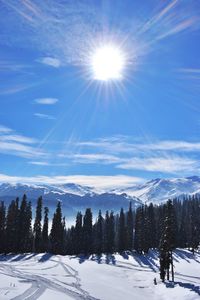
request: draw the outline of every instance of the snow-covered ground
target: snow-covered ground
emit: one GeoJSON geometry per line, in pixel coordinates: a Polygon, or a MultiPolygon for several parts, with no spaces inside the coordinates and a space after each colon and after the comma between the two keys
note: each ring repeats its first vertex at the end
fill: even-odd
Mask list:
{"type": "Polygon", "coordinates": [[[169,299],[184,300],[192,300],[200,298],[200,254],[193,254],[186,250],[177,250],[174,255],[175,269],[175,285],[161,283],[159,278],[158,261],[158,257],[156,251],[152,251],[149,255],[145,256],[133,255],[126,255],[123,257],[119,255],[107,256],[104,255],[100,257],[92,256],[86,259],[83,257],[63,256],[46,254],[33,255],[35,254],[0,256],[0,299],[31,300],[39,299],[42,300],[86,299],[90,300],[94,299],[115,300],[119,299],[128,300],[165,300],[169,299]],[[153,285],[154,278],[156,278],[158,285],[153,285]]]}

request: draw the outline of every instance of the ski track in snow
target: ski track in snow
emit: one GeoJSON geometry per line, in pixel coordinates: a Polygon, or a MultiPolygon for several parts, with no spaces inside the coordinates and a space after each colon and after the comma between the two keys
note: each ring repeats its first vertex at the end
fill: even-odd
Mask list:
{"type": "MultiPolygon", "coordinates": [[[[58,292],[77,300],[81,299],[94,300],[98,300],[97,298],[93,297],[87,292],[81,288],[81,281],[78,272],[70,266],[63,262],[61,257],[57,257],[58,261],[54,260],[56,259],[50,260],[55,262],[62,267],[65,272],[65,277],[71,277],[75,281],[72,283],[62,282],[58,280],[46,278],[44,276],[31,273],[31,268],[29,273],[27,271],[27,267],[32,265],[23,264],[23,260],[17,265],[14,266],[9,263],[2,263],[0,267],[0,273],[8,276],[21,279],[25,283],[31,283],[31,287],[30,287],[21,294],[15,297],[11,298],[11,300],[36,300],[44,293],[46,289],[51,289],[58,292]],[[22,268],[26,266],[26,269],[22,268]]],[[[5,291],[4,295],[8,294],[10,288],[5,291]]],[[[52,268],[47,268],[41,269],[43,270],[52,268]]],[[[55,266],[51,267],[54,268],[55,266]]]]}
{"type": "Polygon", "coordinates": [[[65,256],[45,254],[9,255],[0,257],[0,300],[27,300],[46,299],[53,300],[59,297],[67,300],[71,299],[80,300],[78,299],[96,300],[100,299],[107,300],[117,300],[121,299],[128,300],[170,300],[196,300],[200,298],[200,252],[193,255],[190,251],[182,249],[177,249],[174,253],[175,283],[173,286],[169,281],[164,284],[160,282],[159,275],[159,263],[158,252],[154,250],[147,255],[140,256],[136,254],[130,255],[103,255],[99,257],[94,255],[89,257],[65,256]],[[154,278],[157,278],[157,286],[154,285],[154,278]]]}

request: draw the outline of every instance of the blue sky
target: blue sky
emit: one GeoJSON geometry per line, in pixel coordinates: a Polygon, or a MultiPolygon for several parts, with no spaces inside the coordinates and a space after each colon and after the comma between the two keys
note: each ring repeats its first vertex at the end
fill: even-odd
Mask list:
{"type": "Polygon", "coordinates": [[[74,182],[91,185],[128,185],[158,177],[178,177],[194,175],[200,175],[200,104],[199,100],[200,86],[200,4],[198,0],[181,0],[167,1],[157,0],[139,1],[125,0],[107,1],[27,0],[0,0],[0,167],[0,181],[15,181],[74,182]],[[91,70],[91,56],[97,48],[108,44],[119,46],[126,56],[126,64],[123,79],[104,82],[95,80],[91,70]]]}

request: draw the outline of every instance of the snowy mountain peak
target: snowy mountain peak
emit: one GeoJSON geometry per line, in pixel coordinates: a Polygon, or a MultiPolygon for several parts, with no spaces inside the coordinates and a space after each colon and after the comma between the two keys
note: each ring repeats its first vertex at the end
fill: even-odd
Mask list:
{"type": "Polygon", "coordinates": [[[35,199],[40,196],[44,196],[49,199],[71,199],[71,201],[80,202],[82,206],[86,205],[92,205],[96,200],[99,204],[99,199],[105,199],[102,201],[109,203],[112,210],[112,200],[114,207],[117,201],[123,206],[123,201],[133,201],[138,203],[147,203],[152,202],[157,203],[161,203],[176,197],[182,197],[186,195],[200,194],[200,176],[191,176],[184,178],[176,178],[166,179],[158,178],[148,181],[143,184],[128,187],[123,189],[119,189],[104,191],[95,190],[94,187],[85,186],[73,183],[59,184],[49,185],[43,184],[1,183],[0,186],[0,198],[7,197],[13,197],[17,196],[21,197],[25,192],[29,198],[35,199]]]}
{"type": "Polygon", "coordinates": [[[136,187],[129,188],[122,190],[129,195],[137,197],[146,203],[152,202],[157,203],[165,202],[169,199],[172,199],[176,197],[182,198],[185,195],[192,195],[200,193],[200,177],[196,176],[190,176],[192,177],[182,178],[162,179],[158,178],[147,182],[136,187]]]}

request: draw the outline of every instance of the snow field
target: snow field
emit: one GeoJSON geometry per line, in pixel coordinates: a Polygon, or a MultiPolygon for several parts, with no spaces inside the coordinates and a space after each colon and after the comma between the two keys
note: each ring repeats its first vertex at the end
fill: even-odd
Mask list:
{"type": "Polygon", "coordinates": [[[200,298],[200,254],[193,255],[191,252],[183,249],[178,249],[174,254],[175,276],[175,284],[169,283],[164,284],[160,282],[158,264],[158,255],[156,251],[151,251],[149,255],[141,256],[135,254],[122,256],[118,254],[114,255],[90,256],[88,259],[83,256],[78,257],[43,254],[12,255],[0,256],[0,300],[6,300],[10,299],[21,300],[33,300],[37,299],[44,300],[84,299],[93,300],[99,299],[106,300],[147,300],[195,300],[200,298]],[[154,285],[154,277],[157,281],[157,285],[154,285]]]}

